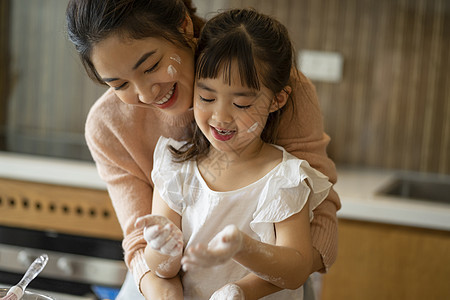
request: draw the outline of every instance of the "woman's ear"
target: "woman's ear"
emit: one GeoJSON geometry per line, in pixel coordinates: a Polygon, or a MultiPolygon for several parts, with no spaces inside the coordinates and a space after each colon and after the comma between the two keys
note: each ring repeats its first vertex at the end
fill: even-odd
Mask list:
{"type": "Polygon", "coordinates": [[[181,26],[180,31],[188,38],[193,38],[194,36],[194,28],[192,20],[188,14],[187,13],[185,19],[183,22],[181,26]]]}
{"type": "Polygon", "coordinates": [[[270,109],[270,113],[271,113],[280,109],[285,105],[286,105],[288,99],[292,91],[292,88],[289,86],[285,86],[282,90],[273,97],[272,103],[270,109]]]}

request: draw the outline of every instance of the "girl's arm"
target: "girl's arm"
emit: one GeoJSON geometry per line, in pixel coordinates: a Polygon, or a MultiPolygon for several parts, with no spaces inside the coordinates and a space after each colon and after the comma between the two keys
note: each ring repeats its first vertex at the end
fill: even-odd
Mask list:
{"type": "Polygon", "coordinates": [[[281,222],[275,224],[276,238],[276,245],[271,245],[255,240],[242,232],[232,225],[228,226],[211,240],[208,246],[200,244],[190,248],[186,252],[182,260],[183,268],[187,271],[198,266],[203,267],[220,264],[231,258],[245,267],[259,277],[281,288],[295,289],[301,286],[307,279],[310,274],[313,261],[313,257],[310,233],[309,218],[309,206],[307,202],[305,207],[298,213],[281,222]]]}
{"type": "Polygon", "coordinates": [[[232,299],[247,300],[252,300],[261,299],[261,298],[280,291],[283,289],[276,286],[252,273],[248,274],[248,275],[232,284],[227,285],[223,287],[219,290],[213,293],[217,295],[217,298],[211,297],[210,300],[221,299],[226,298],[223,296],[227,296],[230,294],[229,291],[230,290],[229,285],[235,285],[239,287],[239,296],[232,299]]]}
{"type": "Polygon", "coordinates": [[[146,299],[157,300],[183,300],[183,290],[181,282],[179,276],[169,279],[161,278],[157,276],[152,272],[147,272],[143,277],[141,281],[141,289],[142,293],[146,299]]]}
{"type": "Polygon", "coordinates": [[[144,237],[147,242],[145,250],[145,259],[151,271],[161,278],[172,278],[176,276],[180,270],[183,245],[183,238],[181,230],[181,217],[168,206],[162,199],[156,187],[155,186],[154,191],[152,209],[152,214],[139,218],[136,223],[136,228],[144,228],[144,237]]]}

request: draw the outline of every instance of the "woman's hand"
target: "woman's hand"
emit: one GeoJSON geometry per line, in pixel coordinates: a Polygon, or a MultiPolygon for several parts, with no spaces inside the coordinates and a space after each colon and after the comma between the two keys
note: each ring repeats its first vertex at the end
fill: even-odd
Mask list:
{"type": "Polygon", "coordinates": [[[166,217],[157,215],[147,215],[137,219],[135,226],[138,228],[144,227],[144,238],[147,242],[148,246],[154,250],[166,255],[173,256],[177,256],[181,255],[183,248],[183,236],[181,230],[166,217]]]}
{"type": "Polygon", "coordinates": [[[230,259],[237,253],[242,250],[243,244],[243,233],[234,225],[228,225],[211,240],[207,246],[201,243],[191,247],[185,251],[185,254],[181,262],[183,266],[183,270],[186,271],[199,267],[208,267],[222,264],[226,262],[230,259]]]}
{"type": "Polygon", "coordinates": [[[225,300],[223,299],[232,300],[245,300],[244,292],[242,290],[237,284],[231,283],[230,283],[218,290],[211,296],[209,300],[225,300]]]}

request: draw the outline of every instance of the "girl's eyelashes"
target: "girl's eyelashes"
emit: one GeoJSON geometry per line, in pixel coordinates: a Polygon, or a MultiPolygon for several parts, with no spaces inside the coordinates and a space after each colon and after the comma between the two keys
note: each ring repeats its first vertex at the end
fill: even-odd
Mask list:
{"type": "MultiPolygon", "coordinates": [[[[235,103],[232,104],[239,109],[247,109],[251,107],[253,105],[239,105],[235,103]]],[[[210,103],[214,101],[216,99],[208,99],[203,97],[199,95],[199,99],[203,102],[210,103]]]]}
{"type": "Polygon", "coordinates": [[[240,109],[247,109],[251,107],[251,105],[239,105],[235,103],[234,104],[235,106],[240,109]]]}
{"type": "Polygon", "coordinates": [[[212,102],[216,99],[211,99],[203,98],[203,97],[199,95],[200,100],[204,102],[209,102],[207,103],[212,102]]]}
{"type": "Polygon", "coordinates": [[[153,72],[159,65],[159,64],[161,60],[160,59],[157,63],[150,68],[144,71],[145,74],[153,72]]]}

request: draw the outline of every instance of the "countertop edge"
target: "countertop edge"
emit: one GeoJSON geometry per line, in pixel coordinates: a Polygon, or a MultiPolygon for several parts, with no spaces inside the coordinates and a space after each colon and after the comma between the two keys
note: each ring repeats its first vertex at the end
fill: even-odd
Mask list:
{"type": "Polygon", "coordinates": [[[43,183],[95,189],[106,190],[106,183],[101,180],[96,170],[95,163],[91,162],[61,159],[37,156],[4,152],[0,152],[0,177],[3,178],[28,181],[43,183]]]}

